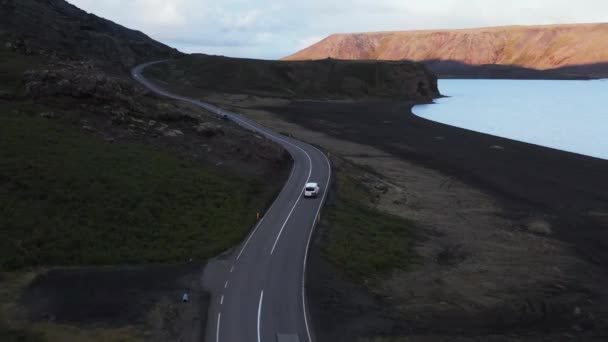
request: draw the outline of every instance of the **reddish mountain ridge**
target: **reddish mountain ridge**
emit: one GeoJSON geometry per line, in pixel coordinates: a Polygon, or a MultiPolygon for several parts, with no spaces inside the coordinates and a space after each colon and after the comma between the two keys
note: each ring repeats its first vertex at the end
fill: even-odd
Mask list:
{"type": "Polygon", "coordinates": [[[529,69],[546,70],[582,65],[595,65],[608,62],[608,23],[592,24],[551,25],[545,26],[513,26],[451,30],[436,30],[340,34],[334,34],[311,46],[285,58],[285,60],[304,60],[329,58],[344,59],[398,60],[429,61],[450,61],[470,66],[493,65],[515,66],[529,69]]]}

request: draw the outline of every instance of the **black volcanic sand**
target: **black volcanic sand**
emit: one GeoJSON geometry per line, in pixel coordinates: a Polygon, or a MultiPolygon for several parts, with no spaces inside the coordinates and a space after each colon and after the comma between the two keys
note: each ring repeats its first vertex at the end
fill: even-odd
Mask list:
{"type": "MultiPolygon", "coordinates": [[[[505,215],[521,216],[542,213],[548,217],[556,238],[568,243],[580,257],[603,268],[608,259],[608,161],[496,137],[429,121],[411,114],[411,104],[400,102],[379,102],[375,101],[348,103],[302,101],[279,107],[262,108],[300,126],[338,138],[372,146],[411,162],[436,170],[467,183],[491,195],[505,208],[505,215]]],[[[402,326],[386,304],[340,276],[320,257],[315,247],[312,252],[308,287],[311,303],[311,310],[322,341],[336,332],[331,327],[346,325],[358,331],[344,332],[345,336],[378,335],[393,332],[399,334],[407,333],[410,328],[402,326]]],[[[428,331],[451,329],[439,326],[428,331]]],[[[323,235],[324,228],[320,226],[317,235],[323,235]]],[[[474,341],[477,332],[469,331],[474,341]]],[[[506,341],[502,336],[497,340],[506,341]]]]}
{"type": "MultiPolygon", "coordinates": [[[[162,318],[164,327],[169,331],[180,331],[176,327],[182,324],[184,313],[189,312],[194,316],[184,318],[204,322],[209,301],[208,295],[201,290],[199,276],[203,266],[195,263],[177,265],[145,265],[129,266],[53,269],[37,277],[25,290],[20,301],[28,311],[29,319],[34,322],[54,322],[76,326],[121,327],[129,325],[150,325],[150,312],[165,300],[173,307],[174,316],[162,318]],[[183,292],[189,292],[190,303],[181,303],[183,292]]],[[[161,328],[153,326],[149,329],[161,328]]]]}
{"type": "Polygon", "coordinates": [[[412,162],[437,170],[461,180],[494,195],[506,205],[554,214],[558,219],[551,223],[565,241],[569,241],[583,255],[594,263],[605,264],[608,260],[608,226],[608,161],[483,134],[430,121],[411,114],[411,104],[400,102],[381,102],[335,103],[306,101],[293,103],[285,107],[264,109],[304,127],[342,139],[372,146],[412,162]],[[340,126],[340,131],[330,127],[340,126]]]}

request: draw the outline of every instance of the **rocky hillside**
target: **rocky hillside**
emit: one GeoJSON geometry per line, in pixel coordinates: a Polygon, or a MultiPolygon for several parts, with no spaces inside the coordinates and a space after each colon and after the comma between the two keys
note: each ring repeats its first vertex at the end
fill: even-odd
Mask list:
{"type": "Polygon", "coordinates": [[[160,65],[150,69],[151,76],[175,85],[183,85],[210,92],[234,93],[300,99],[323,99],[377,97],[387,97],[418,102],[428,102],[439,95],[436,77],[419,63],[407,61],[384,62],[366,61],[344,61],[329,59],[318,61],[302,61],[296,62],[244,59],[202,55],[193,55],[182,58],[177,62],[160,65]]]}
{"type": "Polygon", "coordinates": [[[264,210],[280,190],[289,171],[290,156],[278,145],[196,107],[153,95],[129,77],[130,67],[141,62],[179,56],[178,52],[144,35],[82,11],[62,0],[0,0],[0,213],[0,341],[111,341],[151,339],[156,341],[201,340],[209,297],[197,283],[206,260],[239,243],[255,223],[256,213],[264,210]],[[187,288],[193,305],[176,311],[173,297],[187,288]],[[94,286],[96,296],[89,296],[94,286]]]}
{"type": "Polygon", "coordinates": [[[593,77],[608,68],[604,67],[598,70],[597,65],[608,62],[608,24],[575,24],[577,25],[517,26],[454,30],[428,30],[424,31],[339,34],[332,35],[318,43],[285,58],[287,60],[302,60],[330,58],[361,60],[410,60],[428,62],[432,70],[438,72],[440,76],[452,73],[460,74],[473,71],[480,73],[479,66],[496,65],[515,67],[520,71],[528,69],[559,72],[568,67],[577,66],[589,66],[588,70],[565,70],[584,76],[593,77]],[[478,67],[473,69],[463,68],[462,65],[478,67]]]}
{"type": "Polygon", "coordinates": [[[141,32],[128,29],[110,21],[85,12],[63,0],[0,0],[0,41],[4,46],[26,54],[53,56],[63,60],[68,59],[91,59],[102,61],[109,66],[127,69],[141,62],[157,59],[175,57],[179,55],[178,51],[153,40],[141,32]]]}

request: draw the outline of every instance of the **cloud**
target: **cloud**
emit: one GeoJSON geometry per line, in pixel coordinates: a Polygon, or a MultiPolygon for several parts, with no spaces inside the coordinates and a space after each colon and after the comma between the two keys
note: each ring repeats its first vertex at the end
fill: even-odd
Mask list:
{"type": "Polygon", "coordinates": [[[240,30],[253,27],[260,16],[260,11],[256,10],[249,11],[236,13],[230,12],[223,12],[220,20],[222,25],[224,29],[229,30],[240,30]]]}
{"type": "Polygon", "coordinates": [[[512,0],[507,2],[503,0],[428,0],[424,1],[380,0],[373,1],[365,0],[260,0],[254,1],[242,0],[67,0],[77,6],[131,28],[141,30],[155,39],[189,52],[209,53],[243,57],[280,58],[312,44],[333,33],[458,28],[507,25],[591,22],[608,22],[608,0],[578,0],[575,4],[570,0],[512,0]]]}
{"type": "Polygon", "coordinates": [[[142,2],[141,6],[142,10],[142,19],[144,24],[149,25],[174,26],[182,25],[186,23],[186,16],[179,11],[185,7],[179,7],[180,4],[175,2],[169,2],[161,0],[146,0],[144,4],[143,0],[137,2],[142,2]]]}

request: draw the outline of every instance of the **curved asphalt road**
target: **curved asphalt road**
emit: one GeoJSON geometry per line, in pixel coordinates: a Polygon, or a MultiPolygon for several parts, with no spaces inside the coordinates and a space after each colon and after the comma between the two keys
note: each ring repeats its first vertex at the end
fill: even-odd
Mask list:
{"type": "Polygon", "coordinates": [[[273,204],[244,242],[235,251],[223,269],[214,271],[214,278],[221,277],[221,285],[214,292],[208,318],[206,337],[207,342],[297,342],[314,342],[306,306],[305,285],[305,271],[308,249],[315,224],[324,201],[331,174],[330,164],[326,156],[316,148],[305,143],[283,136],[240,115],[226,111],[207,103],[170,93],[144,79],[141,71],[149,65],[166,62],[158,61],[134,67],[131,75],[150,90],[160,95],[194,104],[219,115],[225,115],[244,128],[258,133],[282,145],[293,157],[294,163],[290,177],[273,204]],[[316,199],[302,198],[304,184],[309,181],[319,182],[322,194],[316,199]]]}

